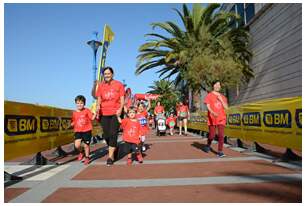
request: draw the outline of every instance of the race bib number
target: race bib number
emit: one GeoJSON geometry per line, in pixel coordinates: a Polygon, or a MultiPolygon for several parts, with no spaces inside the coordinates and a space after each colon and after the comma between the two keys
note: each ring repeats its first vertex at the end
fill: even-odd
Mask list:
{"type": "Polygon", "coordinates": [[[147,119],[145,118],[140,118],[139,121],[141,125],[142,126],[146,126],[147,124],[147,119]]]}

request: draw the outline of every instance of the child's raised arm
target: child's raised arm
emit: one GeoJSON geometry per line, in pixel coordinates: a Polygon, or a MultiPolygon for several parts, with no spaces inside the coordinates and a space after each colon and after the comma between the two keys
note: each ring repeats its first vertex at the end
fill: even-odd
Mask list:
{"type": "Polygon", "coordinates": [[[152,100],[148,99],[148,104],[147,111],[149,111],[151,107],[151,101],[152,100]]]}
{"type": "Polygon", "coordinates": [[[122,120],[120,116],[117,116],[118,122],[121,123],[122,123],[122,120]]]}
{"type": "Polygon", "coordinates": [[[92,116],[91,120],[93,120],[97,117],[97,113],[96,112],[92,112],[92,116]]]}

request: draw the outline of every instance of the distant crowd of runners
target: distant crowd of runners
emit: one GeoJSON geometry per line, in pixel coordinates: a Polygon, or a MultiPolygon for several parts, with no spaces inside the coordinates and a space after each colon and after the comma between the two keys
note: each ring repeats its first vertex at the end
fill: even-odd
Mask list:
{"type": "MultiPolygon", "coordinates": [[[[156,129],[156,134],[160,135],[164,133],[168,130],[170,135],[174,135],[175,126],[178,126],[178,131],[179,135],[187,135],[187,123],[190,118],[190,113],[186,101],[179,101],[176,107],[176,112],[170,112],[166,117],[166,111],[159,101],[156,104],[153,114],[147,113],[151,108],[151,100],[141,101],[138,100],[132,101],[130,97],[131,91],[129,90],[125,91],[124,85],[119,81],[113,79],[114,75],[114,70],[110,67],[106,67],[103,72],[104,78],[102,82],[95,82],[93,89],[92,95],[97,101],[95,112],[85,107],[86,99],[83,95],[79,95],[75,98],[76,110],[73,112],[71,125],[74,129],[75,135],[75,148],[79,151],[78,160],[83,161],[85,165],[90,163],[90,144],[92,136],[92,121],[95,119],[101,123],[104,138],[108,147],[108,157],[106,161],[107,166],[112,166],[115,160],[115,153],[117,149],[119,128],[122,128],[122,139],[129,149],[127,157],[127,164],[132,165],[133,157],[140,163],[144,162],[142,154],[146,150],[144,142],[150,130],[150,127],[156,129]],[[82,148],[82,141],[84,146],[84,152],[82,148]],[[184,126],[184,133],[181,131],[184,126]]],[[[204,102],[207,106],[208,112],[208,118],[209,134],[207,144],[203,149],[206,152],[211,151],[211,142],[215,138],[216,130],[218,131],[218,157],[224,157],[223,148],[224,134],[224,130],[226,122],[226,116],[225,111],[228,107],[226,97],[220,93],[221,86],[221,82],[217,80],[212,84],[213,90],[205,97],[204,102]]]]}

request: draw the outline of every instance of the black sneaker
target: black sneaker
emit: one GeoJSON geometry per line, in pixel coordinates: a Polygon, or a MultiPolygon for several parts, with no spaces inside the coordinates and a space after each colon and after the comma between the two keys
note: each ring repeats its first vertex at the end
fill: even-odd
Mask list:
{"type": "Polygon", "coordinates": [[[219,152],[218,151],[217,156],[221,158],[226,156],[223,152],[219,152]]]}
{"type": "Polygon", "coordinates": [[[113,165],[113,160],[110,158],[108,158],[106,162],[106,165],[109,166],[113,165]]]}
{"type": "Polygon", "coordinates": [[[211,151],[211,150],[210,146],[204,146],[203,151],[207,153],[211,151]]]}

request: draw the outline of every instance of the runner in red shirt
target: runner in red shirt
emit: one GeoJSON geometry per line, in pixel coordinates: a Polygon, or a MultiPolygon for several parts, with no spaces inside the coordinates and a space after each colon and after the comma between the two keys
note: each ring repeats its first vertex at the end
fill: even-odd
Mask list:
{"type": "Polygon", "coordinates": [[[164,115],[165,111],[163,106],[162,106],[160,101],[159,100],[156,104],[155,108],[154,109],[154,124],[156,129],[157,121],[157,116],[160,115],[164,115]]]}
{"type": "Polygon", "coordinates": [[[84,107],[86,102],[85,96],[79,95],[75,98],[76,107],[77,107],[76,111],[73,112],[72,117],[71,126],[75,127],[74,128],[75,136],[75,147],[79,152],[78,160],[80,161],[83,159],[84,155],[81,148],[81,142],[84,142],[85,153],[85,157],[84,164],[89,164],[90,161],[89,156],[90,152],[90,148],[89,146],[91,141],[92,133],[91,134],[92,128],[92,120],[94,120],[96,115],[92,113],[89,109],[84,107]]]}
{"type": "Polygon", "coordinates": [[[130,165],[132,164],[132,153],[136,153],[137,159],[141,164],[143,161],[142,154],[141,154],[139,146],[141,134],[141,126],[137,118],[136,117],[136,108],[131,106],[128,110],[128,117],[123,119],[123,121],[118,115],[118,120],[121,124],[121,126],[123,130],[123,141],[130,146],[130,150],[128,155],[127,164],[130,165]]]}
{"type": "Polygon", "coordinates": [[[146,111],[150,110],[151,106],[151,103],[149,98],[148,102],[148,106],[146,110],[145,107],[144,103],[139,103],[138,105],[136,117],[141,125],[141,147],[143,153],[146,149],[145,145],[144,144],[146,136],[147,135],[149,131],[148,120],[148,112],[146,111]]]}
{"type": "Polygon", "coordinates": [[[176,124],[176,118],[172,112],[168,118],[167,117],[166,123],[168,126],[170,131],[170,135],[173,135],[173,131],[176,124]]]}
{"type": "Polygon", "coordinates": [[[117,146],[117,140],[118,136],[119,124],[117,117],[121,115],[123,109],[124,103],[124,87],[122,83],[113,79],[113,69],[110,67],[106,67],[103,73],[104,81],[99,84],[96,94],[97,99],[97,114],[101,114],[101,123],[103,130],[103,136],[106,141],[109,148],[108,158],[106,162],[107,166],[113,165],[114,160],[114,153],[117,146]]]}
{"type": "Polygon", "coordinates": [[[158,101],[156,107],[154,109],[154,114],[157,115],[161,113],[164,113],[165,112],[164,108],[161,104],[160,101],[158,101]]]}
{"type": "Polygon", "coordinates": [[[182,135],[182,123],[184,123],[184,126],[185,136],[187,136],[187,121],[190,117],[190,115],[189,111],[188,106],[181,101],[180,101],[178,106],[177,107],[177,113],[179,124],[179,135],[182,135]]]}
{"type": "Polygon", "coordinates": [[[228,107],[227,101],[226,97],[219,93],[220,89],[221,89],[221,85],[220,81],[216,81],[212,83],[213,87],[213,91],[208,94],[204,100],[204,102],[207,106],[208,110],[208,117],[209,135],[208,142],[207,146],[204,147],[204,151],[209,152],[211,149],[211,143],[215,136],[215,129],[217,126],[218,132],[218,157],[223,157],[225,156],[223,152],[224,133],[224,129],[226,124],[226,115],[225,111],[228,107]]]}

